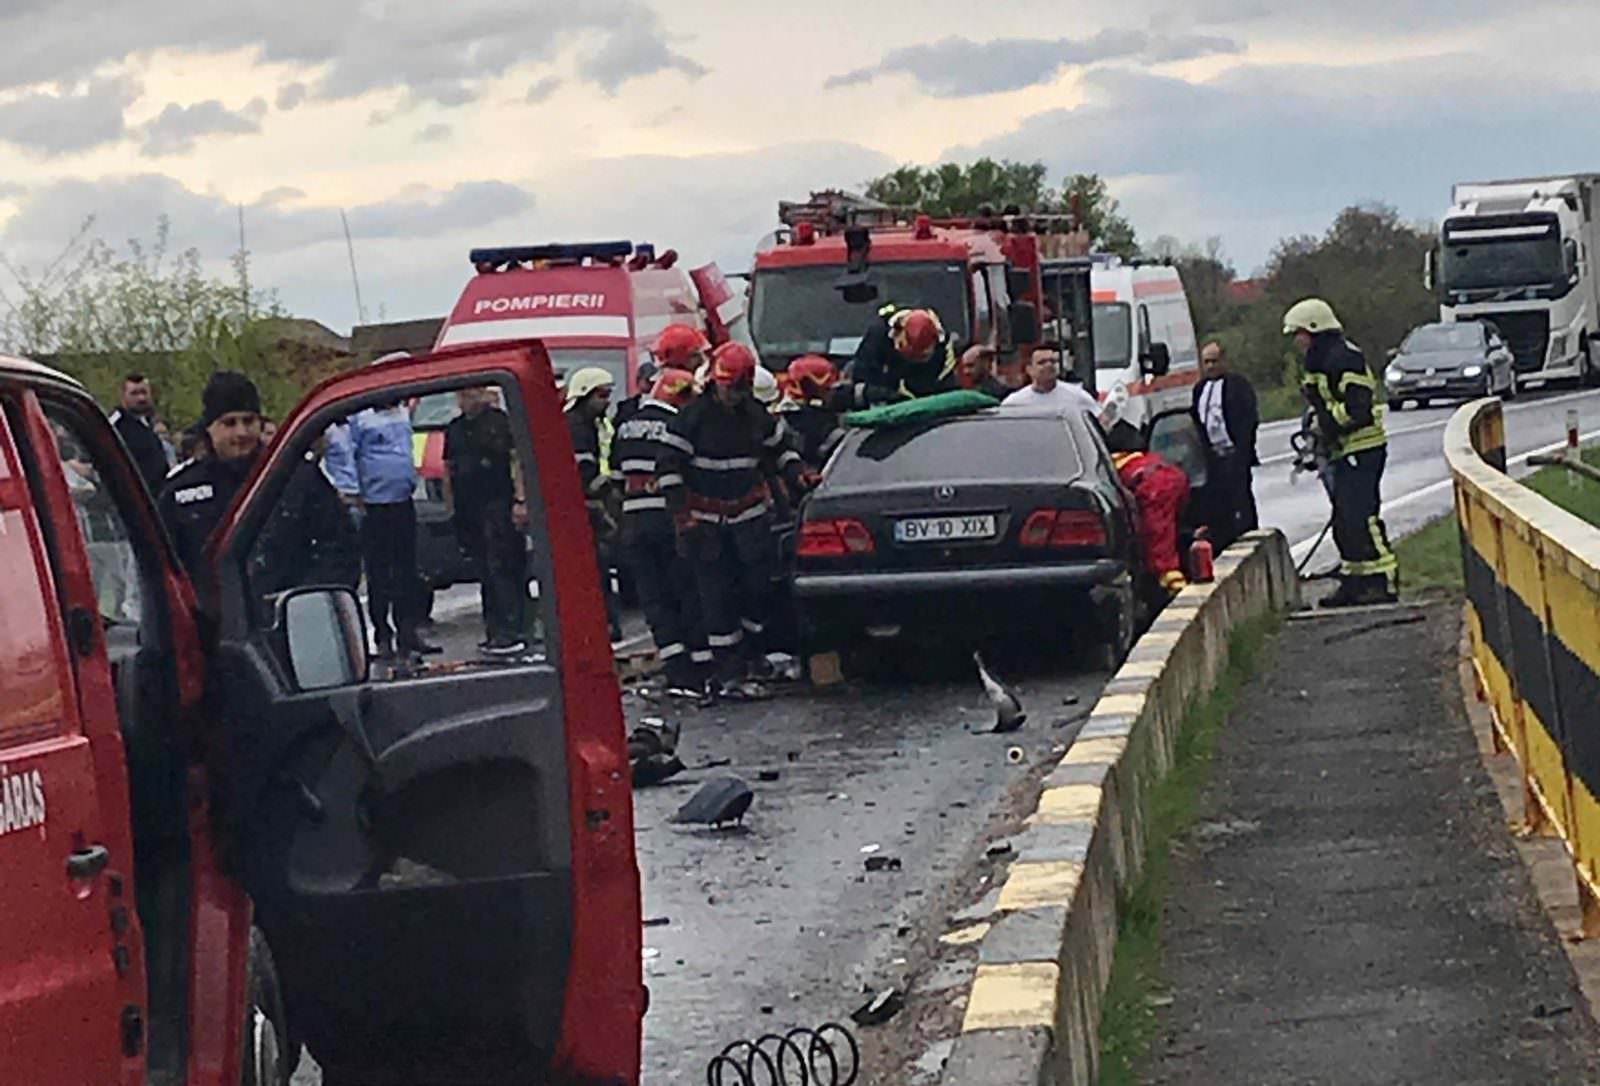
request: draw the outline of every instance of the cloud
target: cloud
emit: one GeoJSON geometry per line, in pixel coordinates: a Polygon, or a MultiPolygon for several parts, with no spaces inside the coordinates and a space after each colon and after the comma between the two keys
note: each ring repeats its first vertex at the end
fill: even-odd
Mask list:
{"type": "Polygon", "coordinates": [[[137,130],[143,141],[140,153],[147,157],[187,154],[193,150],[201,137],[216,135],[243,135],[259,133],[268,108],[264,99],[256,98],[239,110],[230,110],[217,100],[212,99],[186,106],[170,103],[152,120],[137,130]]]}
{"type": "Polygon", "coordinates": [[[25,185],[7,181],[0,181],[0,200],[8,200],[25,196],[29,190],[25,185]]]}
{"type": "Polygon", "coordinates": [[[376,92],[397,93],[412,101],[458,106],[477,99],[496,81],[518,66],[552,60],[579,35],[597,35],[604,39],[596,56],[621,66],[615,70],[586,65],[584,77],[610,89],[637,75],[673,68],[688,73],[700,66],[667,48],[659,15],[642,0],[459,0],[453,3],[371,3],[339,5],[334,14],[325,0],[160,0],[100,0],[87,22],[80,5],[8,2],[0,8],[0,34],[7,43],[7,63],[0,67],[0,90],[89,75],[104,65],[167,50],[194,55],[250,50],[257,62],[285,66],[298,74],[310,97],[340,101],[376,92]]]}
{"type": "Polygon", "coordinates": [[[142,93],[141,84],[130,77],[92,79],[80,87],[29,93],[0,104],[0,140],[49,156],[78,152],[122,139],[126,132],[125,111],[142,93]]]}
{"type": "Polygon", "coordinates": [[[278,90],[275,103],[278,110],[285,112],[291,111],[298,107],[305,99],[309,90],[303,82],[292,82],[285,85],[278,90]]]}
{"type": "Polygon", "coordinates": [[[1153,35],[1143,31],[1108,29],[1086,38],[1037,39],[1003,38],[979,43],[959,36],[890,50],[878,64],[829,77],[823,85],[829,89],[862,84],[883,75],[909,74],[925,92],[937,97],[964,97],[1006,92],[1052,82],[1062,69],[1087,67],[1101,62],[1137,60],[1160,63],[1218,54],[1243,53],[1243,46],[1229,38],[1210,35],[1153,35]]]}
{"type": "Polygon", "coordinates": [[[1414,217],[1436,217],[1448,201],[1451,182],[1481,175],[1501,176],[1512,162],[1518,175],[1571,170],[1571,148],[1600,141],[1600,120],[1589,107],[1596,91],[1564,73],[1498,68],[1494,110],[1483,109],[1483,71],[1495,69],[1490,57],[1446,55],[1346,67],[1244,65],[1203,83],[1112,68],[1085,73],[1086,104],[1029,116],[1008,134],[948,151],[943,159],[965,160],[982,155],[1046,160],[1055,176],[1088,169],[1125,182],[1114,188],[1143,237],[1224,234],[1230,250],[1249,264],[1263,259],[1278,238],[1295,232],[1321,232],[1337,211],[1355,201],[1382,199],[1414,217]]]}
{"type": "Polygon", "coordinates": [[[694,80],[704,76],[708,70],[701,64],[668,48],[658,31],[645,24],[633,24],[618,29],[611,34],[604,46],[579,63],[579,75],[610,93],[614,93],[628,81],[666,71],[676,71],[694,80]]]}
{"type": "Polygon", "coordinates": [[[551,75],[540,79],[530,85],[526,93],[525,104],[538,104],[552,96],[561,86],[563,81],[560,77],[551,75]]]}
{"type": "Polygon", "coordinates": [[[416,142],[420,144],[447,142],[454,135],[454,128],[451,124],[435,123],[429,125],[420,131],[415,138],[416,142]]]}

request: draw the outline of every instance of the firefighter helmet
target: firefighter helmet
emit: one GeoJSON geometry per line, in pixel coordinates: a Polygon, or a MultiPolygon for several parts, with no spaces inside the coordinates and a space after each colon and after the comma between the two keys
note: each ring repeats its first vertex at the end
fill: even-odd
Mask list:
{"type": "Polygon", "coordinates": [[[566,406],[570,408],[574,404],[583,400],[591,394],[603,388],[609,390],[614,386],[614,377],[603,368],[590,366],[578,369],[568,377],[566,387],[566,406]]]}
{"type": "Polygon", "coordinates": [[[788,368],[787,373],[793,387],[801,398],[809,400],[823,398],[838,380],[838,373],[829,359],[823,356],[812,354],[793,359],[788,368]]]}
{"type": "Polygon", "coordinates": [[[741,385],[748,386],[753,382],[757,368],[756,357],[750,349],[736,342],[721,344],[712,354],[710,380],[719,385],[741,385]]]}
{"type": "Polygon", "coordinates": [[[1343,329],[1331,306],[1325,301],[1319,298],[1309,298],[1296,303],[1285,314],[1282,331],[1287,335],[1302,331],[1314,334],[1326,331],[1335,331],[1343,329]]]}
{"type": "Polygon", "coordinates": [[[925,309],[913,309],[898,311],[890,317],[890,327],[895,349],[903,357],[916,361],[924,361],[931,356],[943,332],[942,326],[935,312],[925,309]]]}
{"type": "Polygon", "coordinates": [[[703,333],[689,325],[672,324],[664,328],[658,335],[651,352],[659,364],[665,367],[688,368],[695,355],[709,350],[710,346],[703,333]]]}
{"type": "Polygon", "coordinates": [[[781,395],[781,391],[777,377],[764,366],[757,366],[753,375],[753,394],[756,400],[769,407],[777,403],[781,395]]]}
{"type": "Polygon", "coordinates": [[[694,374],[686,370],[672,367],[668,367],[660,370],[650,391],[651,398],[676,407],[682,407],[692,399],[696,391],[694,374]]]}

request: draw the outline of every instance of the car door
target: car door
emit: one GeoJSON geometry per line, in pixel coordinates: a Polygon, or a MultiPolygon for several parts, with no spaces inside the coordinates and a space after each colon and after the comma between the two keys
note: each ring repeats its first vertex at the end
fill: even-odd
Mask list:
{"type": "Polygon", "coordinates": [[[332,1081],[440,1083],[637,1083],[643,1005],[639,886],[620,699],[587,516],[548,355],[540,345],[514,344],[456,350],[370,368],[325,383],[291,414],[213,543],[219,635],[211,679],[223,709],[213,745],[224,862],[246,885],[274,954],[291,1022],[332,1081]],[[543,629],[540,651],[490,663],[454,648],[477,633],[440,618],[447,663],[407,660],[376,668],[366,658],[367,626],[352,592],[267,575],[283,545],[284,510],[326,426],[367,407],[428,394],[488,386],[496,388],[508,420],[527,516],[517,533],[519,618],[543,629]]]}
{"type": "Polygon", "coordinates": [[[62,471],[60,464],[30,460],[22,409],[25,394],[15,383],[0,383],[0,1065],[5,1079],[45,1086],[143,1082],[143,979],[130,881],[132,849],[121,766],[103,732],[115,722],[97,718],[73,681],[78,658],[95,651],[100,636],[96,615],[76,605],[55,545],[80,531],[78,523],[47,524],[39,513],[47,506],[37,489],[47,471],[62,471]]]}
{"type": "Polygon", "coordinates": [[[1182,469],[1190,480],[1190,498],[1183,521],[1186,536],[1192,533],[1192,528],[1205,524],[1213,513],[1212,500],[1209,487],[1210,471],[1206,440],[1198,424],[1188,409],[1164,411],[1150,421],[1146,436],[1146,449],[1182,469]]]}

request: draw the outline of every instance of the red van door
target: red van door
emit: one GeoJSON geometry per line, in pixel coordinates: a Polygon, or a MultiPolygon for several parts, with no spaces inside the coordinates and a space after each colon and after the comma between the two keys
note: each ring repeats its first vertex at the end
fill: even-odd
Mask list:
{"type": "MultiPolygon", "coordinates": [[[[64,604],[45,530],[35,511],[45,504],[31,491],[19,445],[20,399],[0,388],[0,1068],[4,1079],[52,1086],[142,1081],[143,1011],[131,884],[124,874],[133,867],[126,811],[118,796],[100,796],[90,740],[86,733],[74,684],[74,645],[96,643],[99,617],[64,604]]],[[[78,533],[77,524],[53,526],[57,532],[78,533]]],[[[88,497],[92,481],[85,479],[79,491],[88,497]]]]}
{"type": "Polygon", "coordinates": [[[634,1085],[638,1081],[643,1004],[639,887],[620,700],[583,498],[548,356],[542,347],[526,343],[462,349],[368,368],[324,383],[292,413],[213,544],[219,638],[210,677],[223,709],[211,741],[224,865],[244,881],[273,952],[293,1027],[332,1081],[499,1084],[551,1081],[634,1085]],[[369,661],[368,597],[308,572],[319,560],[294,511],[330,425],[367,409],[443,392],[476,396],[487,390],[514,448],[515,511],[516,620],[543,631],[542,643],[492,662],[448,650],[442,661],[369,661]]]}

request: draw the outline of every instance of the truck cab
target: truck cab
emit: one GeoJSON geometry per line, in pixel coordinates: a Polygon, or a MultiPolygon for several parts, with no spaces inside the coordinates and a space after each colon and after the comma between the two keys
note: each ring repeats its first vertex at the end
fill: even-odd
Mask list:
{"type": "Polygon", "coordinates": [[[330,1082],[637,1084],[642,1011],[639,884],[620,700],[583,503],[548,350],[528,341],[451,350],[343,374],[313,389],[260,454],[193,574],[180,567],[151,497],[101,410],[74,379],[24,359],[0,358],[0,877],[0,1064],[8,1081],[40,1085],[283,1086],[302,1042],[330,1082]],[[489,664],[455,651],[437,663],[382,666],[369,659],[363,595],[320,582],[306,564],[295,504],[324,484],[318,461],[327,427],[371,404],[490,389],[507,417],[523,493],[528,618],[548,630],[542,654],[489,664]]]}

